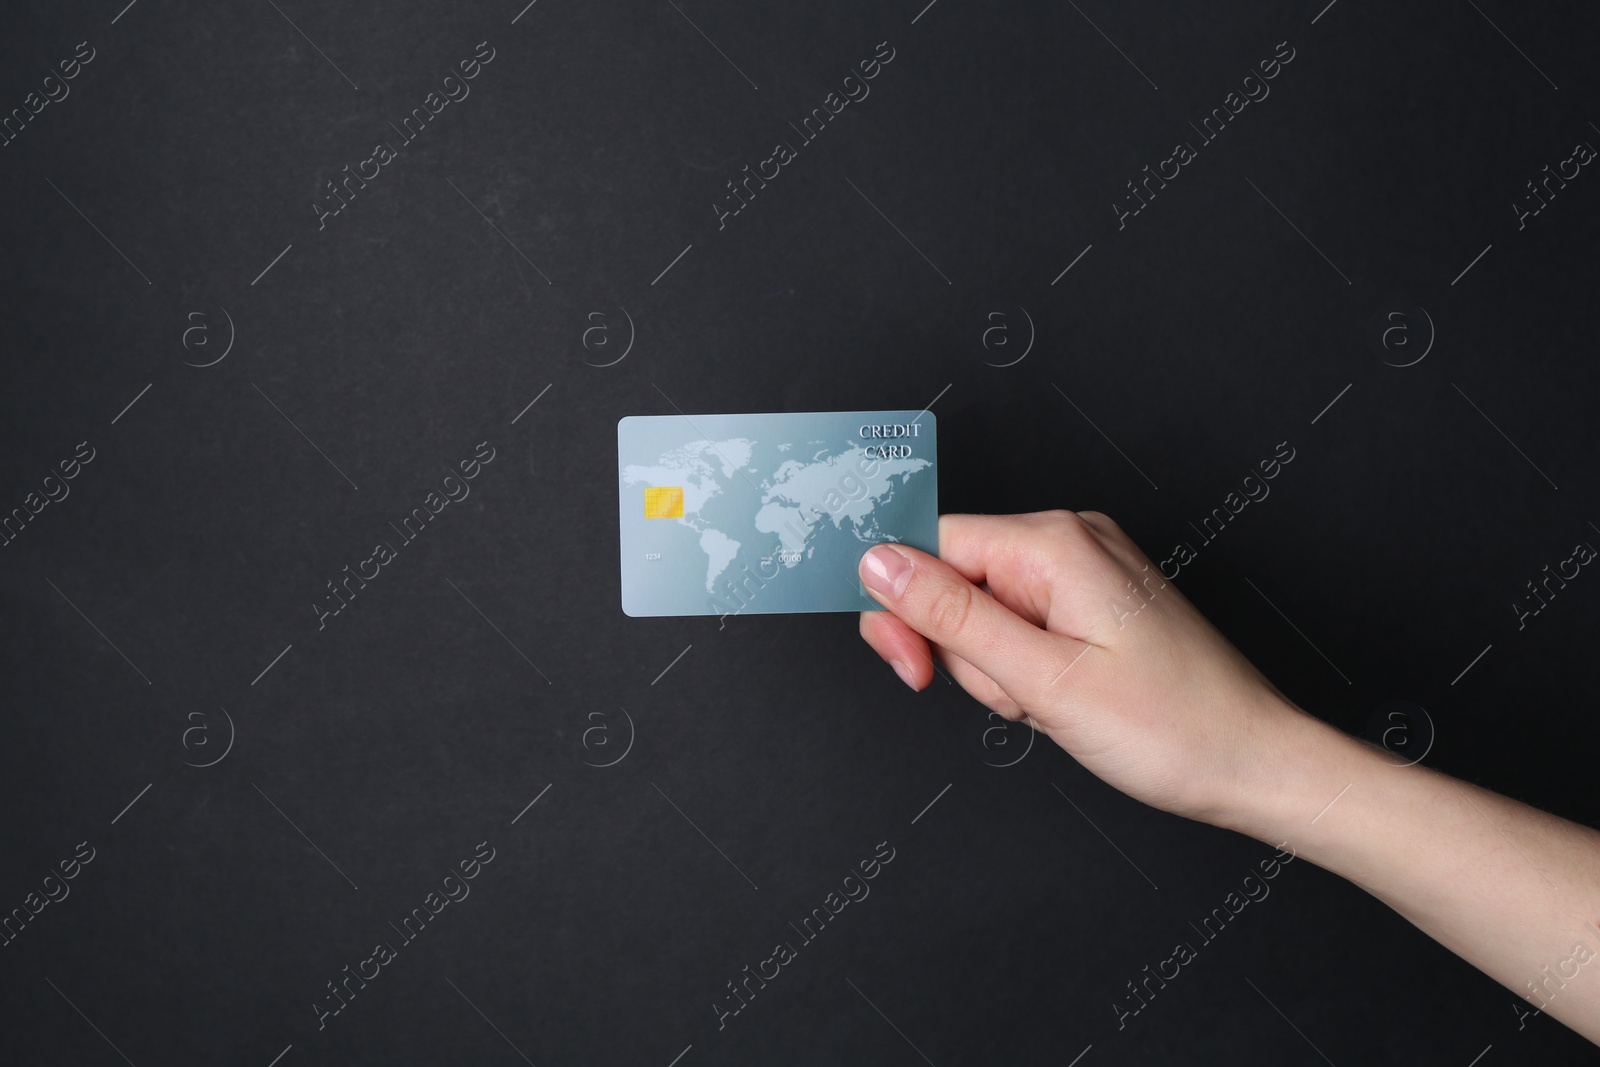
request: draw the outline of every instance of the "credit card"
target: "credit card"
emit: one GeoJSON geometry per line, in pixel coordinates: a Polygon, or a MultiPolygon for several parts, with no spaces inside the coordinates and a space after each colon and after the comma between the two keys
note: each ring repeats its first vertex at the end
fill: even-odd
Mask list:
{"type": "Polygon", "coordinates": [[[861,555],[874,543],[898,541],[937,555],[938,537],[936,418],[930,410],[626,416],[617,422],[622,609],[632,617],[837,612],[880,609],[860,584],[857,568],[861,555]]]}

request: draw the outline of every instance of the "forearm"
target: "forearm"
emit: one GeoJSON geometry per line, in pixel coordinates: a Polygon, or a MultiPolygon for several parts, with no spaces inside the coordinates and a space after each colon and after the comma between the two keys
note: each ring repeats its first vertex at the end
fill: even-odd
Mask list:
{"type": "Polygon", "coordinates": [[[1529,1002],[1531,1011],[1541,1009],[1600,1044],[1600,833],[1423,767],[1398,765],[1396,757],[1298,713],[1286,726],[1238,807],[1222,819],[1223,824],[1273,845],[1280,845],[1362,886],[1442,944],[1529,1002]]]}

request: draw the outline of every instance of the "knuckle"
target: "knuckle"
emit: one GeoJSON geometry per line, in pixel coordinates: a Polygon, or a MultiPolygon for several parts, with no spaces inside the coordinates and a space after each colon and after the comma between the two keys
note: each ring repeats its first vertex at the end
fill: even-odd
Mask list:
{"type": "Polygon", "coordinates": [[[1050,543],[1068,542],[1082,538],[1090,534],[1090,527],[1081,514],[1071,510],[1058,508],[1034,513],[1029,516],[1036,531],[1036,536],[1050,543]]]}
{"type": "Polygon", "coordinates": [[[967,625],[973,610],[973,587],[964,583],[941,582],[928,598],[925,611],[928,626],[936,635],[947,636],[961,633],[967,625]]]}
{"type": "Polygon", "coordinates": [[[1135,552],[1134,543],[1127,533],[1111,518],[1103,513],[1091,511],[1080,513],[1093,541],[1103,552],[1115,558],[1126,557],[1132,548],[1135,552]]]}
{"type": "Polygon", "coordinates": [[[1042,534],[1051,544],[1074,544],[1095,540],[1096,528],[1090,517],[1099,514],[1092,512],[1077,512],[1062,508],[1040,513],[1042,534]]]}
{"type": "Polygon", "coordinates": [[[1109,516],[1101,512],[1092,510],[1078,513],[1081,519],[1091,528],[1099,532],[1107,534],[1119,534],[1121,530],[1117,523],[1109,516]]]}

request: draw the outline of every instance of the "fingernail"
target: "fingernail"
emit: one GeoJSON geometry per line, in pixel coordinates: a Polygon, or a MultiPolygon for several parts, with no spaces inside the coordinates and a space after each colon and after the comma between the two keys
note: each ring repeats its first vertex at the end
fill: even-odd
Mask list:
{"type": "Polygon", "coordinates": [[[914,567],[910,558],[887,546],[877,545],[865,553],[859,566],[859,572],[863,583],[871,589],[890,599],[899,599],[909,581],[914,567]]]}
{"type": "Polygon", "coordinates": [[[894,669],[903,682],[909,687],[915,690],[916,686],[909,666],[901,660],[892,660],[891,664],[894,669]]]}

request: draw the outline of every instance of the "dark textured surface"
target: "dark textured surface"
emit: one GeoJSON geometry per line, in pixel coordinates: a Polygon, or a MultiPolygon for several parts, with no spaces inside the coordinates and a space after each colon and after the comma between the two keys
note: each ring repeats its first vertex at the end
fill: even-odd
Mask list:
{"type": "Polygon", "coordinates": [[[0,109],[18,108],[83,40],[95,57],[1,149],[5,373],[0,510],[59,494],[0,548],[5,678],[0,909],[20,908],[82,841],[94,857],[0,952],[4,1063],[672,1063],[1072,1063],[1305,1063],[1433,1063],[1590,1062],[1594,1049],[1545,1017],[1518,1028],[1512,997],[1356,888],[1298,862],[1122,1030],[1112,1005],[1271,849],[1145,808],[1098,783],[1060,752],[1008,731],[945,681],[914,696],[857,638],[855,616],[635,620],[619,611],[613,427],[622,414],[922,407],[939,414],[944,510],[1014,512],[1061,506],[1112,513],[1158,561],[1185,539],[1200,547],[1179,584],[1287,693],[1353,732],[1391,698],[1426,707],[1437,734],[1428,763],[1584,822],[1596,822],[1593,646],[1600,581],[1585,572],[1520,629],[1513,601],[1596,530],[1593,255],[1600,185],[1587,166],[1519,229],[1527,182],[1593,142],[1595,12],[1580,3],[1528,10],[1504,3],[1039,6],[628,4],[204,4],[13,4],[0,32],[0,109]],[[495,458],[346,608],[319,623],[316,603],[483,441],[495,458]],[[494,58],[339,214],[319,222],[314,203],[484,41],[494,58]],[[1211,544],[1191,529],[1283,441],[1296,458],[1211,544]],[[790,931],[884,841],[895,857],[812,943],[790,931]],[[1191,129],[1282,42],[1294,57],[1212,143],[1191,129]],[[894,58],[811,144],[791,130],[882,43],[894,58]],[[392,929],[483,841],[494,857],[411,943],[392,929]],[[776,980],[719,1030],[715,1002],[784,940],[799,946],[776,980]],[[1121,230],[1115,205],[1183,139],[1197,157],[1121,230]],[[782,141],[796,158],[718,229],[727,183],[782,141]],[[327,985],[387,940],[396,957],[319,1029],[327,985]],[[94,456],[68,483],[43,481],[82,441],[94,456]]]}

